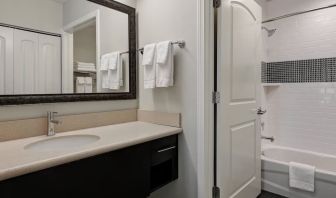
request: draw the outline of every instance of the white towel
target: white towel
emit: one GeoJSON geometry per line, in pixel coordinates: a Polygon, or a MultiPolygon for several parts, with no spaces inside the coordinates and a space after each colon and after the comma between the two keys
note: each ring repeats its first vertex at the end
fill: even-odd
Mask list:
{"type": "Polygon", "coordinates": [[[94,63],[90,63],[82,62],[77,61],[76,63],[75,61],[75,65],[79,66],[88,67],[95,67],[95,64],[94,63]]]}
{"type": "Polygon", "coordinates": [[[123,69],[122,60],[120,52],[114,52],[111,54],[112,58],[110,56],[110,61],[108,73],[109,85],[109,89],[115,90],[119,90],[122,85],[123,87],[123,69]],[[112,62],[116,61],[116,68],[115,68],[111,65],[115,64],[110,62],[112,61],[112,62]]]}
{"type": "Polygon", "coordinates": [[[120,58],[120,52],[114,52],[110,54],[109,59],[109,69],[112,70],[117,70],[118,68],[118,62],[120,58]]]}
{"type": "Polygon", "coordinates": [[[85,77],[85,93],[92,93],[93,91],[93,81],[92,77],[85,77]]]}
{"type": "Polygon", "coordinates": [[[85,78],[83,77],[77,77],[76,80],[76,93],[85,93],[85,78]]]}
{"type": "Polygon", "coordinates": [[[102,88],[104,89],[108,89],[109,87],[109,66],[110,54],[106,54],[102,56],[101,61],[100,72],[101,70],[102,88]]]}
{"type": "Polygon", "coordinates": [[[156,48],[156,44],[154,42],[153,44],[149,44],[144,47],[144,52],[143,56],[142,63],[143,66],[152,65],[154,64],[154,57],[156,48]]]}
{"type": "Polygon", "coordinates": [[[150,89],[155,88],[155,84],[156,84],[155,80],[156,72],[155,62],[154,60],[156,48],[156,44],[149,44],[144,47],[144,53],[143,57],[142,64],[144,68],[144,88],[146,89],[150,89]]]}
{"type": "Polygon", "coordinates": [[[157,44],[156,57],[156,87],[166,87],[173,86],[174,84],[174,75],[173,54],[173,47],[171,41],[165,41],[157,44]]]}
{"type": "Polygon", "coordinates": [[[314,192],[314,187],[315,167],[309,165],[292,162],[290,162],[289,165],[289,181],[290,187],[291,187],[307,191],[314,192]]]}
{"type": "Polygon", "coordinates": [[[117,64],[119,71],[119,83],[120,87],[123,87],[124,86],[123,73],[123,68],[124,70],[123,65],[123,59],[121,53],[120,54],[118,60],[118,66],[117,64]]]}
{"type": "Polygon", "coordinates": [[[77,67],[77,71],[81,71],[92,72],[96,72],[96,69],[94,68],[81,67],[77,67]]]}

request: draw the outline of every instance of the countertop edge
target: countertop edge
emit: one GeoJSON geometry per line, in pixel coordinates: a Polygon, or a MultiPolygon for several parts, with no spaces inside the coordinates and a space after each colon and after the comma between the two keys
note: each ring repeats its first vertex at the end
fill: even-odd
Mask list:
{"type": "Polygon", "coordinates": [[[47,159],[39,161],[29,164],[25,164],[21,166],[17,166],[9,169],[0,170],[0,182],[13,178],[27,174],[50,168],[87,158],[106,153],[122,149],[144,143],[152,141],[158,139],[182,133],[183,129],[181,128],[177,128],[174,130],[172,130],[155,135],[153,135],[128,141],[129,142],[122,142],[115,144],[107,145],[90,149],[83,150],[79,152],[76,152],[47,159]]]}

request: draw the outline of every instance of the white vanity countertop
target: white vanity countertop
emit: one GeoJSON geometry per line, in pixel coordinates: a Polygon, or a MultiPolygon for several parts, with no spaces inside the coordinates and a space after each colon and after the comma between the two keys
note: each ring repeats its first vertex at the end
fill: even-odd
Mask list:
{"type": "Polygon", "coordinates": [[[120,124],[80,130],[57,134],[53,137],[41,136],[16,140],[4,142],[0,143],[0,181],[14,177],[37,171],[74,161],[131,146],[180,133],[183,132],[181,128],[172,127],[154,124],[136,121],[120,124]],[[98,141],[85,145],[80,146],[76,148],[47,149],[35,150],[26,150],[25,147],[30,144],[42,140],[46,140],[50,138],[54,138],[71,135],[94,135],[100,137],[98,141]]]}

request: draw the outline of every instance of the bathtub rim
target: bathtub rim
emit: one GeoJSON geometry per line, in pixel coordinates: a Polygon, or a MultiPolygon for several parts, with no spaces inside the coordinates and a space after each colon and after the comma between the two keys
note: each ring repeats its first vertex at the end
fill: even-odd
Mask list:
{"type": "MultiPolygon", "coordinates": [[[[278,165],[277,170],[278,171],[280,171],[288,173],[289,171],[289,163],[273,159],[264,155],[264,151],[268,149],[281,149],[286,150],[306,153],[319,156],[322,157],[328,157],[332,158],[336,160],[336,156],[333,155],[320,153],[306,150],[289,147],[282,146],[276,145],[271,144],[273,145],[267,144],[269,145],[264,145],[262,146],[261,155],[261,160],[264,161],[273,163],[284,166],[281,169],[278,165]]],[[[316,167],[315,173],[317,179],[329,181],[336,182],[336,172],[320,169],[316,167]]],[[[263,165],[261,170],[265,170],[263,165]]],[[[266,169],[267,172],[267,170],[271,171],[272,170],[266,169]]]]}

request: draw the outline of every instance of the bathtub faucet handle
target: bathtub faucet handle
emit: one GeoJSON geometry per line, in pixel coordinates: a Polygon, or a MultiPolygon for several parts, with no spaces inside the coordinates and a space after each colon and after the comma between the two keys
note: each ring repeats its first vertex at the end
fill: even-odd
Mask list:
{"type": "Polygon", "coordinates": [[[262,134],[261,139],[263,139],[268,140],[272,142],[274,142],[275,138],[272,136],[263,136],[262,134]]]}

